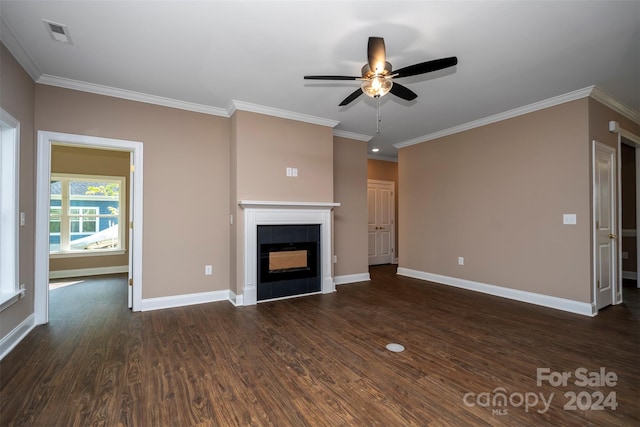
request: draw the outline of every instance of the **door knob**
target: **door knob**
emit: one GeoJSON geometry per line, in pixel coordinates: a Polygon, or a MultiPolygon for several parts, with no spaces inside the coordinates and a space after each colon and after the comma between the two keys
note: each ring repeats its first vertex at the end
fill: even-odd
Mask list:
{"type": "Polygon", "coordinates": [[[616,237],[616,235],[615,234],[611,234],[610,232],[609,237],[611,239],[615,239],[616,237]]]}

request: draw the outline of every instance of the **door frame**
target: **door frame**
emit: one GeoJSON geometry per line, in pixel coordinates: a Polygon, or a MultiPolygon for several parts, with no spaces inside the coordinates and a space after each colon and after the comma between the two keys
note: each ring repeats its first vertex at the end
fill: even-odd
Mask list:
{"type": "MultiPolygon", "coordinates": [[[[635,153],[635,166],[636,174],[635,178],[636,188],[636,228],[636,273],[637,287],[640,287],[640,233],[637,232],[640,228],[640,136],[634,134],[620,127],[619,123],[615,121],[609,121],[609,131],[612,133],[617,133],[617,148],[618,152],[617,159],[618,165],[622,165],[622,150],[623,138],[632,143],[635,153]]],[[[617,205],[618,213],[618,236],[622,236],[622,198],[620,194],[622,186],[622,180],[621,167],[617,167],[618,201],[617,205]]],[[[622,287],[619,285],[614,296],[614,304],[619,304],[623,302],[622,293],[622,287]]],[[[622,262],[619,258],[617,274],[621,285],[622,281],[622,262]]],[[[622,238],[619,238],[617,244],[618,256],[621,257],[622,251],[622,238]]]]}
{"type": "Polygon", "coordinates": [[[135,226],[130,232],[133,248],[128,248],[133,259],[129,264],[129,277],[133,277],[133,311],[140,311],[142,306],[142,262],[143,186],[142,182],[143,172],[143,146],[142,142],[38,130],[37,135],[37,165],[36,188],[35,233],[35,269],[34,304],[35,324],[42,324],[49,323],[49,210],[51,163],[51,147],[53,142],[85,148],[93,148],[110,150],[127,151],[132,153],[133,166],[137,177],[130,185],[130,198],[133,203],[129,208],[133,211],[133,219],[135,226]]]}

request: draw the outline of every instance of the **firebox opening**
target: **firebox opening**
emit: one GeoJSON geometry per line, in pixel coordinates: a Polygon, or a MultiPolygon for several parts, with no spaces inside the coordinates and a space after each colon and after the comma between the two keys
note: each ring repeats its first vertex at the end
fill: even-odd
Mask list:
{"type": "Polygon", "coordinates": [[[269,253],[269,273],[293,271],[297,271],[301,269],[308,269],[307,256],[307,250],[290,250],[292,251],[272,252],[269,253]]]}
{"type": "Polygon", "coordinates": [[[314,242],[299,242],[297,243],[273,243],[260,245],[260,282],[263,283],[285,280],[315,277],[317,273],[317,248],[318,244],[314,242]]]}

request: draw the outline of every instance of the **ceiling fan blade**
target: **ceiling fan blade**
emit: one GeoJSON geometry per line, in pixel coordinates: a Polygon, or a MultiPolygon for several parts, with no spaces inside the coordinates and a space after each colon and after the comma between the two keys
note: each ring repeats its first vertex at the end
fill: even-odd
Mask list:
{"type": "Polygon", "coordinates": [[[457,57],[448,57],[416,64],[398,69],[393,72],[397,78],[412,76],[427,73],[454,66],[458,63],[457,57]]]}
{"type": "Polygon", "coordinates": [[[358,88],[357,90],[352,93],[342,101],[339,105],[340,106],[346,106],[357,98],[363,93],[361,88],[358,88]]]}
{"type": "Polygon", "coordinates": [[[315,75],[313,76],[304,76],[304,79],[321,80],[355,80],[363,78],[361,77],[347,76],[325,75],[315,75]]]}
{"type": "Polygon", "coordinates": [[[394,82],[393,86],[391,87],[390,92],[391,93],[405,100],[409,101],[414,100],[417,96],[418,95],[406,87],[394,82]]]}
{"type": "Polygon", "coordinates": [[[385,69],[386,59],[386,53],[384,41],[383,37],[369,37],[368,42],[368,47],[367,51],[368,57],[368,63],[370,70],[374,73],[381,73],[385,69]]]}

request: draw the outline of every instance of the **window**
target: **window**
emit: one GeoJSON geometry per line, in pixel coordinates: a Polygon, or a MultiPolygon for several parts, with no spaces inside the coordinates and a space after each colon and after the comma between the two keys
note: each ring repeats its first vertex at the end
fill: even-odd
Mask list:
{"type": "Polygon", "coordinates": [[[126,223],[123,219],[126,211],[125,198],[125,177],[113,177],[61,174],[52,174],[50,185],[50,207],[49,236],[50,254],[56,255],[67,254],[109,253],[124,250],[124,228],[118,225],[126,223]]]}
{"type": "Polygon", "coordinates": [[[18,258],[19,226],[18,216],[19,204],[19,122],[0,107],[0,311],[12,304],[17,300],[19,292],[18,258]]]}

